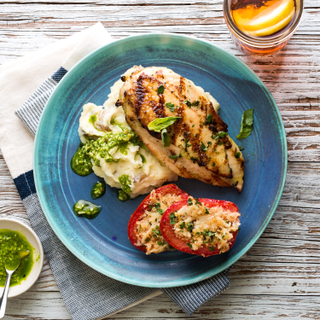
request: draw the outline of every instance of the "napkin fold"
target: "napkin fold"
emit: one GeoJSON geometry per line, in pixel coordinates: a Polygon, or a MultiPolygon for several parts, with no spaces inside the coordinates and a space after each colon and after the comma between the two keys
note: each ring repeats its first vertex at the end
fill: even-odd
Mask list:
{"type": "Polygon", "coordinates": [[[36,192],[33,176],[33,137],[36,132],[42,112],[51,94],[62,78],[76,63],[89,53],[113,40],[100,23],[93,26],[64,40],[60,40],[49,46],[0,67],[0,147],[30,219],[31,224],[41,241],[63,299],[72,319],[83,320],[100,318],[108,316],[156,296],[162,292],[165,294],[190,315],[206,301],[230,287],[229,280],[227,276],[228,270],[196,284],[173,288],[164,288],[160,290],[135,286],[123,283],[103,275],[90,268],[74,256],[59,240],[50,227],[42,211],[36,192]]]}

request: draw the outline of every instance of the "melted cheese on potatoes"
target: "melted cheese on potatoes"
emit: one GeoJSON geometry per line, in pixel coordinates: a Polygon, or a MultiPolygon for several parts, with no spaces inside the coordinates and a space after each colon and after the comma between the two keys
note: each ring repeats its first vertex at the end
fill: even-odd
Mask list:
{"type": "Polygon", "coordinates": [[[179,237],[187,240],[192,250],[197,250],[203,246],[208,246],[213,249],[218,248],[222,254],[223,253],[229,250],[229,242],[233,237],[232,232],[238,231],[240,224],[239,219],[240,213],[227,210],[220,206],[208,208],[203,205],[196,199],[190,197],[188,201],[189,205],[183,207],[173,214],[176,216],[174,228],[175,234],[179,237]]]}

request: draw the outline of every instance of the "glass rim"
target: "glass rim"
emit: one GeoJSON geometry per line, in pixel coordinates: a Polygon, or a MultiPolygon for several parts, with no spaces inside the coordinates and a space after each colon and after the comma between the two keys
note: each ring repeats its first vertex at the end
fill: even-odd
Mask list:
{"type": "Polygon", "coordinates": [[[227,25],[232,34],[239,40],[248,45],[253,46],[257,48],[263,48],[272,47],[276,45],[276,44],[280,44],[284,43],[289,40],[300,24],[304,6],[304,0],[296,0],[295,3],[297,3],[299,7],[296,15],[292,24],[286,31],[279,35],[269,37],[268,39],[264,38],[251,36],[246,34],[237,27],[233,20],[231,16],[229,3],[233,0],[224,0],[223,8],[224,16],[227,25]]]}

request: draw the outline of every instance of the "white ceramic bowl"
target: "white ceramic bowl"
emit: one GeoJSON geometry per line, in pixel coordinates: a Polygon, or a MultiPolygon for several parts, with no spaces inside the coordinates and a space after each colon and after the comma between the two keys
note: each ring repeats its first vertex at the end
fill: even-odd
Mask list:
{"type": "MultiPolygon", "coordinates": [[[[26,224],[19,219],[13,218],[0,218],[0,229],[7,229],[20,232],[22,234],[26,237],[28,241],[34,249],[33,252],[33,259],[34,263],[31,271],[27,277],[20,284],[10,287],[8,297],[14,297],[20,295],[26,291],[35,283],[39,276],[41,272],[43,264],[44,255],[42,246],[40,241],[38,237],[32,229],[26,224]]],[[[3,287],[0,287],[0,297],[3,291],[3,287]]]]}

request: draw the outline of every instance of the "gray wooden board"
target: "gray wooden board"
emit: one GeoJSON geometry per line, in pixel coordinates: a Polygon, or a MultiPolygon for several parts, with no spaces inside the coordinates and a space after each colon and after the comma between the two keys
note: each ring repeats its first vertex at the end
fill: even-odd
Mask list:
{"type": "MultiPolygon", "coordinates": [[[[262,236],[246,255],[239,260],[230,273],[231,289],[204,304],[192,317],[188,317],[169,299],[162,295],[115,315],[111,319],[211,319],[262,319],[320,319],[320,156],[320,2],[316,0],[306,0],[303,20],[298,30],[284,50],[275,57],[249,57],[238,51],[232,41],[223,19],[222,1],[158,0],[78,0],[72,1],[48,0],[9,0],[0,2],[0,65],[4,63],[82,30],[98,21],[102,22],[114,38],[118,39],[139,33],[168,32],[190,35],[210,41],[236,55],[252,68],[264,82],[276,100],[283,119],[287,136],[289,165],[286,185],[278,208],[272,220],[262,236]]],[[[65,308],[48,263],[46,260],[39,281],[27,293],[9,300],[6,319],[70,319],[65,308]]],[[[12,215],[27,219],[25,211],[4,160],[0,153],[0,217],[12,215]]]]}

